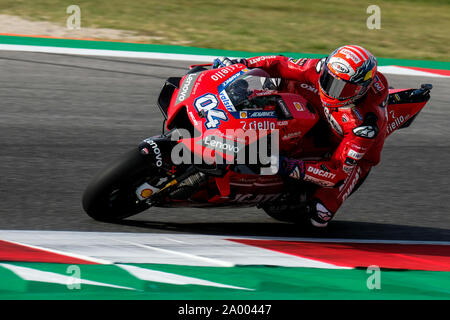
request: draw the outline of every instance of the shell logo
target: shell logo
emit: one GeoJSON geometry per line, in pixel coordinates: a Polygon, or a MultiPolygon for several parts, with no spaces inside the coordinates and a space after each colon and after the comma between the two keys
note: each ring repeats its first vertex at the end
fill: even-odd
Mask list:
{"type": "Polygon", "coordinates": [[[143,189],[140,194],[142,198],[146,198],[150,197],[153,193],[153,190],[149,189],[143,189]]]}
{"type": "Polygon", "coordinates": [[[303,111],[304,109],[301,103],[299,102],[294,102],[294,105],[297,111],[303,111]]]}
{"type": "Polygon", "coordinates": [[[244,111],[240,113],[240,118],[247,118],[247,112],[244,111]]]}

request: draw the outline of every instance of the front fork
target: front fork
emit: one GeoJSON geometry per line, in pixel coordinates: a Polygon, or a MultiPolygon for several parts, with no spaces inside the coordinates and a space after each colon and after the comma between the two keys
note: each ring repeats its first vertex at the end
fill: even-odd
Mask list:
{"type": "Polygon", "coordinates": [[[194,192],[198,186],[206,180],[206,174],[198,170],[195,166],[187,164],[174,165],[171,156],[173,147],[179,142],[170,140],[170,134],[150,137],[144,140],[139,144],[139,150],[144,156],[148,157],[150,165],[158,169],[159,177],[149,177],[149,181],[145,182],[136,189],[136,195],[139,200],[143,201],[152,206],[162,204],[171,198],[175,199],[179,199],[180,197],[187,198],[194,192]]]}

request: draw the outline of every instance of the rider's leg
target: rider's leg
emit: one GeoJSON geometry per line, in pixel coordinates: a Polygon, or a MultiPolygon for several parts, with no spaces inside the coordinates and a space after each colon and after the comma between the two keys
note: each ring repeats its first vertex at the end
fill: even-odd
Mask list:
{"type": "Polygon", "coordinates": [[[334,216],[343,203],[364,181],[370,170],[370,166],[364,163],[355,166],[341,186],[332,188],[318,188],[312,198],[313,199],[310,208],[311,220],[311,224],[316,227],[326,227],[328,223],[334,216]]]}

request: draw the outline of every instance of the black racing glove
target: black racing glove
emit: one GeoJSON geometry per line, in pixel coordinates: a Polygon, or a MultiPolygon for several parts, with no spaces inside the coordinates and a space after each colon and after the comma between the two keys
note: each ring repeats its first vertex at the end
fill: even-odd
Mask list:
{"type": "Polygon", "coordinates": [[[280,165],[279,169],[278,174],[285,177],[289,177],[300,180],[304,180],[303,179],[305,175],[305,166],[304,161],[295,159],[292,159],[284,157],[280,157],[279,161],[280,165]]]}

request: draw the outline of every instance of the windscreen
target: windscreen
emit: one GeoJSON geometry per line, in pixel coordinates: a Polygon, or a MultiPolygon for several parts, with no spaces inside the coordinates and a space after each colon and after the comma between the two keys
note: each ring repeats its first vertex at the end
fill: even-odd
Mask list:
{"type": "Polygon", "coordinates": [[[243,74],[235,79],[231,84],[229,84],[225,90],[234,107],[237,111],[255,109],[260,109],[262,110],[271,105],[275,105],[275,97],[272,95],[276,94],[276,85],[271,80],[270,76],[264,71],[260,69],[255,69],[243,74]]]}

